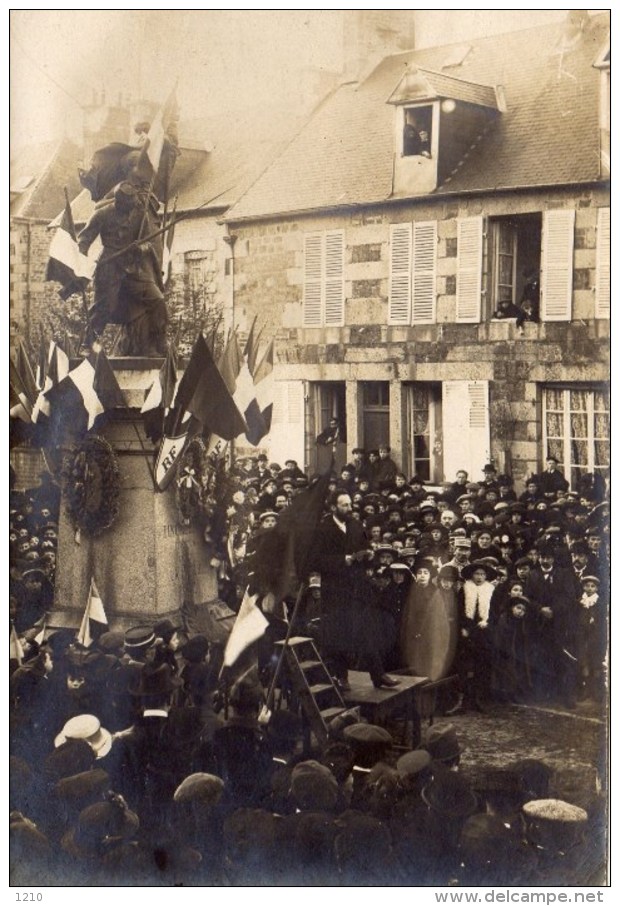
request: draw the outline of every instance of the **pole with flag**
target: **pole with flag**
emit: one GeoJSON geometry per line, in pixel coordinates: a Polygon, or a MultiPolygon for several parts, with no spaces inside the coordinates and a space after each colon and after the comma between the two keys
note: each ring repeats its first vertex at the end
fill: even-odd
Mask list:
{"type": "Polygon", "coordinates": [[[10,636],[10,660],[16,661],[20,666],[23,662],[24,656],[24,650],[15,628],[14,623],[11,623],[10,636]]]}
{"type": "Polygon", "coordinates": [[[249,589],[246,589],[240,608],[225,647],[222,669],[219,676],[230,686],[233,668],[249,657],[254,649],[255,643],[262,638],[268,625],[268,621],[256,603],[259,597],[258,593],[250,594],[249,589]]]}
{"type": "Polygon", "coordinates": [[[46,272],[46,279],[60,283],[59,294],[64,301],[74,294],[81,294],[86,307],[85,290],[93,276],[96,262],[93,257],[88,257],[79,252],[75,227],[67,189],[65,187],[65,206],[60,223],[55,232],[50,245],[48,262],[46,272]]]}
{"type": "Polygon", "coordinates": [[[156,461],[155,472],[156,487],[162,491],[168,486],[176,471],[180,457],[188,441],[200,430],[207,430],[226,440],[231,440],[245,432],[246,426],[207,345],[202,332],[196,340],[188,365],[178,385],[156,461]]]}
{"type": "Polygon", "coordinates": [[[77,635],[77,640],[83,647],[87,648],[108,629],[108,621],[105,612],[102,600],[97,589],[94,578],[91,578],[88,600],[80,628],[77,635]]]}

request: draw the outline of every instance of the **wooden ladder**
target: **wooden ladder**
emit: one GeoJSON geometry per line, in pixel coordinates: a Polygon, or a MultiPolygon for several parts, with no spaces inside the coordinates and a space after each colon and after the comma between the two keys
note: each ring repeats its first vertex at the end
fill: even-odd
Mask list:
{"type": "Polygon", "coordinates": [[[339,690],[321,658],[313,640],[306,637],[292,637],[287,642],[281,641],[275,644],[284,648],[284,657],[293,689],[297,695],[311,730],[321,745],[328,740],[328,725],[333,718],[345,711],[347,707],[339,690]]]}

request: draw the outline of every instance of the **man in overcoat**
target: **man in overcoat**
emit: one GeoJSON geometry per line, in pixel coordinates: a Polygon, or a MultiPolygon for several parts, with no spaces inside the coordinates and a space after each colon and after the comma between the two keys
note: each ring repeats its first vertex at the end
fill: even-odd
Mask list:
{"type": "Polygon", "coordinates": [[[373,555],[362,525],[351,518],[352,502],[349,493],[341,492],[336,496],[331,515],[319,525],[313,568],[321,573],[323,608],[322,626],[323,645],[330,669],[344,691],[348,691],[348,669],[351,658],[356,655],[366,664],[374,685],[379,688],[391,688],[399,683],[385,674],[378,649],[378,636],[373,630],[375,612],[372,607],[372,590],[364,566],[373,555]]]}

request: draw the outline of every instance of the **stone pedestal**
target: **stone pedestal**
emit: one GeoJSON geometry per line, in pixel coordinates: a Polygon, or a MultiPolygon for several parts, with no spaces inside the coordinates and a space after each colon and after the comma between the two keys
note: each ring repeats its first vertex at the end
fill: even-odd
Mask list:
{"type": "Polygon", "coordinates": [[[111,629],[122,629],[143,622],[153,622],[165,618],[178,619],[183,608],[191,609],[217,598],[217,580],[215,570],[209,565],[213,552],[204,542],[201,532],[192,526],[182,525],[176,507],[174,481],[164,493],[155,490],[149,466],[153,463],[154,447],[144,435],[140,408],[161,364],[159,361],[118,359],[111,362],[128,405],[126,410],[119,410],[100,433],[109,441],[118,458],[121,477],[119,513],[113,525],[96,537],[76,532],[67,515],[63,499],[60,516],[54,610],[50,618],[51,626],[79,626],[84,613],[92,575],[95,579],[111,629]]]}

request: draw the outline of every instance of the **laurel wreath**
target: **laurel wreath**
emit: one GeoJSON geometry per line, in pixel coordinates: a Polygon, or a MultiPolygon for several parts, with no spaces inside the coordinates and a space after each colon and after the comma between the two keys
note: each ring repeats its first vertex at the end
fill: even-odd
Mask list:
{"type": "Polygon", "coordinates": [[[91,435],[83,440],[65,459],[62,476],[67,513],[74,527],[87,534],[95,536],[109,528],[118,516],[120,492],[120,471],[117,458],[110,444],[100,435],[91,435]]]}

